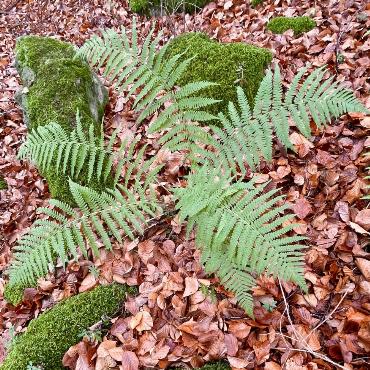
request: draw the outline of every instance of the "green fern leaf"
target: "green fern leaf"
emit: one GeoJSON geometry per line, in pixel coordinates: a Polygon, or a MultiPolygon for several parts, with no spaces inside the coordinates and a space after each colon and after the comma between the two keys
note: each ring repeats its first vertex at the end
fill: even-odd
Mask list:
{"type": "Polygon", "coordinates": [[[91,248],[96,257],[99,253],[99,243],[102,243],[105,248],[112,249],[111,237],[122,243],[122,231],[133,240],[136,234],[142,234],[148,218],[155,216],[155,212],[160,210],[154,198],[148,199],[139,194],[135,195],[132,190],[121,186],[120,189],[109,189],[100,193],[69,180],[70,189],[76,203],[82,212],[76,211],[68,205],[56,200],[51,200],[50,205],[58,208],[39,208],[37,213],[42,213],[50,218],[49,220],[40,220],[36,221],[30,231],[22,237],[15,249],[14,259],[9,269],[10,282],[16,284],[34,284],[41,277],[52,271],[56,258],[60,258],[63,265],[67,264],[69,254],[77,259],[80,252],[87,257],[87,247],[91,248]]]}

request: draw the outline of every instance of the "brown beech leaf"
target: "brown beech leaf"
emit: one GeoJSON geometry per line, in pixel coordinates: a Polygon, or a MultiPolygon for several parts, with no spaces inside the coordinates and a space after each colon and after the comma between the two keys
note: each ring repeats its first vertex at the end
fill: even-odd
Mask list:
{"type": "Polygon", "coordinates": [[[135,329],[140,332],[143,331],[150,330],[153,326],[153,320],[149,312],[145,311],[139,311],[131,320],[129,325],[131,329],[135,329]]]}
{"type": "Polygon", "coordinates": [[[354,221],[361,226],[366,230],[369,231],[370,229],[370,209],[365,209],[360,211],[359,211],[356,216],[354,221]]]}
{"type": "Polygon", "coordinates": [[[290,135],[290,137],[289,138],[293,145],[295,146],[299,156],[300,157],[302,158],[306,156],[314,146],[313,144],[302,135],[298,133],[294,132],[290,135]]]}
{"type": "Polygon", "coordinates": [[[225,338],[224,338],[228,356],[235,356],[238,351],[238,341],[236,337],[232,334],[225,334],[225,338]]]}
{"type": "Polygon", "coordinates": [[[362,258],[356,258],[356,264],[363,275],[366,279],[366,280],[370,281],[370,261],[366,259],[362,258]]]}
{"type": "Polygon", "coordinates": [[[271,361],[267,362],[265,364],[264,370],[281,370],[281,366],[278,363],[271,361]]]}
{"type": "Polygon", "coordinates": [[[230,332],[235,335],[235,337],[239,339],[243,339],[247,338],[251,330],[251,326],[250,326],[246,323],[242,321],[231,321],[229,325],[229,332],[230,332]]]}
{"type": "Polygon", "coordinates": [[[108,349],[108,352],[111,357],[115,360],[120,362],[123,355],[123,351],[124,352],[122,347],[113,347],[115,348],[108,349]]]}
{"type": "Polygon", "coordinates": [[[155,243],[151,240],[147,240],[138,244],[138,253],[142,261],[146,264],[148,263],[149,259],[153,257],[153,251],[155,247],[155,243]]]}
{"type": "Polygon", "coordinates": [[[312,213],[312,208],[309,202],[304,198],[299,198],[295,203],[293,209],[294,213],[301,219],[304,219],[308,214],[312,213]]]}
{"type": "Polygon", "coordinates": [[[358,224],[354,222],[349,221],[351,222],[348,223],[351,228],[355,231],[360,234],[370,234],[368,231],[367,231],[362,227],[358,224]]]}
{"type": "Polygon", "coordinates": [[[260,364],[266,361],[269,357],[270,348],[271,348],[270,344],[268,340],[266,340],[262,342],[256,342],[253,346],[254,352],[256,356],[257,365],[258,364],[260,364]]]}
{"type": "Polygon", "coordinates": [[[199,286],[198,280],[196,278],[190,277],[186,277],[185,280],[185,289],[183,295],[184,298],[193,294],[198,290],[199,286]]]}
{"type": "Polygon", "coordinates": [[[231,367],[234,368],[239,369],[243,369],[247,367],[250,363],[251,362],[245,359],[229,356],[227,358],[231,367]]]}
{"type": "Polygon", "coordinates": [[[93,274],[89,273],[82,282],[80,287],[79,290],[80,293],[84,292],[91,289],[97,284],[97,280],[93,274]]]}
{"type": "Polygon", "coordinates": [[[121,362],[122,362],[121,369],[124,370],[138,370],[139,368],[139,362],[138,358],[134,352],[130,351],[124,351],[122,355],[121,362]]]}

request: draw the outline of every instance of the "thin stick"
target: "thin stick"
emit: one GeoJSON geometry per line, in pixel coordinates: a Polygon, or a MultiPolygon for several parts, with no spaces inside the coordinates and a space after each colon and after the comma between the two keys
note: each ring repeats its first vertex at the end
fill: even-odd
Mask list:
{"type": "Polygon", "coordinates": [[[330,318],[335,312],[341,304],[348,293],[350,288],[348,288],[343,295],[338,303],[331,312],[327,315],[325,319],[317,324],[310,332],[305,338],[306,339],[311,336],[313,332],[321,326],[327,321],[330,319],[330,318]]]}
{"type": "MultiPolygon", "coordinates": [[[[278,279],[283,298],[285,305],[285,309],[283,313],[287,312],[287,317],[290,324],[296,337],[295,339],[285,335],[281,331],[281,324],[280,327],[280,333],[283,337],[286,344],[285,337],[289,337],[292,341],[297,341],[298,339],[302,340],[303,344],[308,348],[306,349],[288,348],[289,351],[294,351],[308,353],[329,363],[340,368],[340,369],[347,370],[346,367],[335,362],[326,356],[313,350],[307,342],[306,338],[303,337],[295,328],[289,312],[289,307],[280,279],[278,279]]],[[[276,347],[275,349],[282,350],[287,350],[287,348],[276,347]]]]}

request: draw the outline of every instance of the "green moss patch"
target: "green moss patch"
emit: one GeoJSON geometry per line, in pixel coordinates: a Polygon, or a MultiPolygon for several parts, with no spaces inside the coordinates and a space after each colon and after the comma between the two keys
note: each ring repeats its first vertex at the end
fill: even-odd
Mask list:
{"type": "Polygon", "coordinates": [[[6,190],[8,188],[7,183],[4,178],[0,175],[0,191],[2,190],[6,190]]]}
{"type": "Polygon", "coordinates": [[[291,28],[296,36],[309,31],[316,27],[316,22],[312,18],[305,16],[302,17],[276,17],[270,20],[268,24],[267,23],[267,28],[271,31],[276,34],[281,34],[285,32],[291,28]]]}
{"type": "Polygon", "coordinates": [[[212,40],[206,35],[202,33],[186,33],[174,39],[170,43],[166,52],[166,59],[178,54],[185,53],[181,59],[194,58],[180,80],[178,85],[182,86],[188,83],[198,81],[207,81],[216,82],[219,86],[213,86],[200,92],[200,95],[217,99],[223,101],[209,107],[208,111],[213,114],[226,110],[229,101],[237,103],[236,86],[242,86],[248,98],[250,104],[253,106],[254,99],[261,81],[263,79],[265,70],[272,58],[271,52],[266,49],[243,43],[221,43],[212,40]]]}
{"type": "MultiPolygon", "coordinates": [[[[16,48],[16,65],[21,77],[24,87],[16,98],[24,110],[24,119],[30,131],[41,125],[45,125],[51,122],[56,122],[62,126],[69,132],[75,127],[77,109],[80,113],[81,121],[87,133],[90,125],[94,125],[97,141],[101,134],[101,122],[107,100],[107,91],[92,72],[86,63],[78,59],[74,59],[75,53],[73,46],[67,43],[46,37],[27,36],[18,38],[16,48]]],[[[58,173],[53,168],[42,174],[47,180],[52,197],[73,204],[68,185],[68,176],[58,173]]],[[[96,179],[88,183],[85,179],[86,171],[83,171],[78,179],[73,179],[78,183],[91,187],[97,190],[107,187],[110,183],[100,184],[96,179]]]]}
{"type": "Polygon", "coordinates": [[[119,310],[127,293],[134,293],[133,289],[123,285],[114,284],[109,286],[100,286],[92,291],[79,294],[63,301],[30,322],[26,332],[16,337],[4,362],[0,367],[0,370],[25,370],[30,362],[35,366],[41,366],[43,370],[54,370],[65,369],[62,365],[62,359],[66,351],[80,340],[80,334],[94,324],[100,321],[103,316],[112,316],[119,310]]]}
{"type": "Polygon", "coordinates": [[[3,294],[6,301],[14,306],[16,306],[21,303],[23,298],[24,286],[20,284],[14,285],[10,285],[9,283],[5,285],[4,292],[3,294]]]}
{"type": "Polygon", "coordinates": [[[163,0],[161,3],[161,0],[129,0],[129,5],[131,10],[136,13],[148,15],[159,13],[160,14],[161,10],[166,13],[183,12],[184,8],[186,13],[192,13],[199,10],[211,1],[209,0],[191,0],[187,1],[181,0],[163,0]]]}
{"type": "Polygon", "coordinates": [[[264,0],[252,0],[251,3],[252,6],[255,7],[260,4],[264,2],[264,0]]]}
{"type": "Polygon", "coordinates": [[[199,368],[199,370],[227,370],[231,369],[230,365],[225,362],[221,361],[220,362],[216,362],[204,365],[203,367],[199,368]]]}

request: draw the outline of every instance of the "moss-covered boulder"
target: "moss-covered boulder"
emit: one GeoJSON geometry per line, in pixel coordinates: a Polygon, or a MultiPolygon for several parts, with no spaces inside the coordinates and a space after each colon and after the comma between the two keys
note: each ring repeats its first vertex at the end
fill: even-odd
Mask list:
{"type": "MultiPolygon", "coordinates": [[[[75,127],[77,109],[80,114],[81,120],[88,133],[88,127],[93,123],[97,140],[101,133],[101,122],[108,97],[106,90],[99,80],[86,63],[78,59],[74,59],[75,51],[71,44],[46,37],[26,36],[18,39],[16,46],[16,66],[22,80],[23,87],[17,95],[17,101],[21,104],[24,114],[24,119],[30,131],[41,125],[45,125],[51,122],[57,122],[69,132],[75,127]]],[[[47,180],[52,197],[71,203],[72,198],[69,191],[67,177],[59,173],[53,168],[42,174],[47,180]]],[[[89,183],[85,180],[86,172],[82,171],[80,177],[74,180],[83,185],[87,185],[98,190],[107,186],[107,184],[99,184],[95,178],[89,183]]]]}
{"type": "Polygon", "coordinates": [[[276,17],[272,19],[268,22],[267,27],[270,31],[276,34],[281,34],[291,29],[294,31],[294,35],[296,36],[309,31],[316,27],[316,22],[312,18],[305,16],[301,17],[276,17]]]}
{"type": "Polygon", "coordinates": [[[180,80],[178,85],[182,86],[188,83],[198,81],[210,81],[219,84],[201,91],[200,95],[217,99],[223,101],[209,107],[208,111],[213,114],[226,110],[229,101],[237,103],[236,86],[242,86],[248,98],[250,104],[253,106],[254,99],[261,81],[264,76],[264,71],[271,61],[272,55],[269,50],[240,42],[234,43],[222,43],[212,40],[206,35],[202,33],[185,33],[172,40],[169,44],[166,53],[166,59],[178,54],[185,53],[181,59],[194,58],[180,80]]]}
{"type": "Polygon", "coordinates": [[[151,15],[161,14],[161,11],[165,13],[183,12],[185,7],[185,12],[192,13],[199,10],[212,0],[189,0],[191,1],[178,0],[129,0],[129,5],[131,10],[136,13],[140,14],[151,15]]]}
{"type": "Polygon", "coordinates": [[[62,360],[63,356],[67,350],[81,339],[80,334],[94,324],[100,321],[102,317],[115,315],[120,308],[127,293],[134,293],[133,289],[123,285],[114,284],[107,286],[100,286],[91,291],[74,296],[59,303],[54,307],[43,313],[37,318],[31,321],[25,333],[16,337],[4,362],[0,366],[0,370],[25,370],[30,362],[35,366],[41,366],[43,370],[54,370],[65,369],[62,365],[62,360]]]}

